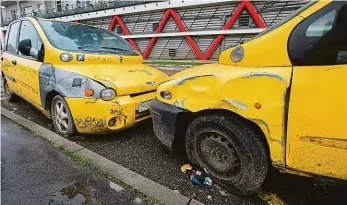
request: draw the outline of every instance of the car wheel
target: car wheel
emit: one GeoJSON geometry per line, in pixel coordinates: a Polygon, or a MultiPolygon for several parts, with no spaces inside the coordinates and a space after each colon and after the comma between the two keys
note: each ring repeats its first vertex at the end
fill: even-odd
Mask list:
{"type": "Polygon", "coordinates": [[[5,94],[9,102],[14,102],[18,100],[20,98],[17,95],[12,92],[7,81],[8,80],[3,79],[3,83],[4,89],[5,94]]]}
{"type": "Polygon", "coordinates": [[[266,149],[264,144],[252,129],[248,125],[244,120],[237,116],[224,116],[215,114],[200,117],[192,121],[188,127],[185,143],[186,147],[186,152],[192,163],[206,170],[218,184],[229,189],[233,192],[240,195],[250,195],[260,188],[266,177],[268,169],[268,158],[266,149]]]}
{"type": "Polygon", "coordinates": [[[62,96],[58,95],[56,95],[53,99],[51,107],[51,112],[53,123],[55,128],[58,133],[65,137],[69,137],[74,136],[72,135],[76,133],[76,130],[74,122],[69,108],[65,100],[62,96]]]}

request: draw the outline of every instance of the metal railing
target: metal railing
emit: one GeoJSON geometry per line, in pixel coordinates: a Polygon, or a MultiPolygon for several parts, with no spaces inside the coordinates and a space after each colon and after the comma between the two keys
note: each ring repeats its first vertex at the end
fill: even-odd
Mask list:
{"type": "Polygon", "coordinates": [[[33,10],[32,13],[26,13],[22,15],[15,15],[11,17],[1,18],[1,26],[5,26],[9,25],[12,21],[22,17],[28,17],[33,16],[43,18],[54,18],[77,14],[85,13],[110,9],[123,7],[149,3],[165,1],[166,0],[141,0],[143,1],[135,0],[120,0],[116,1],[112,0],[105,0],[101,1],[90,1],[82,2],[75,4],[71,5],[67,4],[65,5],[57,6],[57,8],[53,8],[45,10],[33,10]]]}

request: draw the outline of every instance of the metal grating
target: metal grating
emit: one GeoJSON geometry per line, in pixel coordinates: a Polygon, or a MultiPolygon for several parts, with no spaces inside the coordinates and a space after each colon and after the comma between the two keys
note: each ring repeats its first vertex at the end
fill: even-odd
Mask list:
{"type": "MultiPolygon", "coordinates": [[[[229,2],[224,4],[200,7],[188,8],[179,9],[175,11],[179,16],[180,20],[187,30],[192,31],[217,30],[221,30],[229,18],[235,13],[236,9],[240,4],[240,2],[229,2]]],[[[154,45],[148,56],[151,59],[196,59],[197,57],[192,49],[192,45],[188,44],[185,37],[164,37],[157,39],[154,45]],[[173,50],[175,50],[175,55],[173,55],[173,50]]],[[[266,25],[270,26],[276,23],[291,13],[304,5],[308,2],[303,0],[301,1],[253,1],[252,3],[257,13],[259,13],[266,25]]],[[[139,13],[120,16],[130,34],[146,34],[155,33],[163,17],[166,11],[161,11],[146,13],[139,13]]],[[[214,49],[209,59],[217,59],[221,51],[252,39],[254,35],[226,35],[214,49]]],[[[258,27],[248,11],[244,10],[243,11],[230,29],[245,28],[256,28],[258,27]]],[[[197,36],[192,38],[203,56],[216,38],[216,36],[197,36]]],[[[101,19],[95,19],[80,22],[90,25],[108,29],[111,23],[112,17],[101,19]]],[[[176,23],[170,15],[161,33],[176,32],[180,31],[176,23]]],[[[134,42],[142,53],[144,53],[151,39],[146,38],[144,39],[134,39],[134,42]]],[[[118,22],[113,32],[119,32],[118,22]]]]}

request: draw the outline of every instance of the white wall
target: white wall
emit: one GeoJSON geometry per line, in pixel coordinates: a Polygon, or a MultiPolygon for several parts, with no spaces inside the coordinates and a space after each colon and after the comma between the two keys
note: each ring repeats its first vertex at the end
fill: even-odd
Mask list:
{"type": "MultiPolygon", "coordinates": [[[[31,6],[33,11],[37,11],[39,10],[38,5],[39,4],[42,4],[42,0],[40,1],[20,1],[21,6],[22,10],[27,7],[29,7],[31,6]]],[[[11,10],[16,10],[17,8],[17,2],[15,1],[13,1],[13,4],[11,4],[5,7],[5,11],[3,17],[4,19],[7,18],[11,17],[11,10]]],[[[55,0],[53,1],[46,1],[46,9],[48,9],[55,8],[56,6],[55,0]]],[[[76,4],[76,0],[67,0],[69,1],[65,1],[71,5],[72,4],[76,4]]],[[[41,5],[41,9],[43,8],[42,5],[41,5]]],[[[18,12],[17,13],[18,15],[18,12]]]]}
{"type": "Polygon", "coordinates": [[[15,1],[14,4],[12,4],[8,6],[5,7],[5,12],[4,13],[6,14],[2,17],[5,18],[3,19],[11,17],[11,10],[16,10],[17,9],[17,5],[15,1]]]}

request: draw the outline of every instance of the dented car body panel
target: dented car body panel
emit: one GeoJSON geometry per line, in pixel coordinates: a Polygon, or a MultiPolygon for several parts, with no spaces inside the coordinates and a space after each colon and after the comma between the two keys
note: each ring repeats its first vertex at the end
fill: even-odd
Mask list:
{"type": "Polygon", "coordinates": [[[229,110],[255,123],[262,129],[268,140],[271,153],[271,158],[279,164],[284,164],[285,154],[285,135],[283,135],[285,128],[285,103],[287,90],[290,83],[292,67],[270,67],[262,69],[247,67],[232,67],[219,64],[214,64],[210,65],[204,65],[189,69],[173,76],[173,80],[164,83],[159,87],[157,92],[170,91],[175,98],[167,100],[158,95],[158,99],[163,102],[191,112],[196,112],[216,109],[229,110]],[[261,110],[255,107],[256,102],[261,105],[261,110]]]}
{"type": "MultiPolygon", "coordinates": [[[[62,49],[54,45],[54,41],[48,37],[47,33],[42,26],[42,21],[47,22],[56,22],[47,20],[30,18],[24,18],[13,23],[25,21],[30,22],[36,30],[44,47],[44,59],[40,62],[30,57],[9,52],[3,52],[3,62],[2,71],[12,91],[32,104],[41,111],[45,113],[47,117],[50,117],[50,102],[52,93],[58,94],[64,97],[70,109],[77,131],[84,133],[102,133],[126,128],[140,121],[150,117],[149,111],[139,112],[139,103],[148,101],[153,99],[158,85],[167,78],[167,75],[156,69],[143,64],[143,59],[141,55],[135,51],[125,53],[108,51],[98,52],[90,49],[85,51],[62,49]],[[101,99],[101,91],[108,88],[115,90],[117,96],[113,99],[108,101],[101,99]],[[64,61],[60,58],[62,54],[71,56],[68,61],[64,61]],[[116,123],[110,127],[108,124],[109,119],[115,119],[116,123]],[[87,96],[84,94],[87,89],[92,89],[93,93],[87,96]],[[17,61],[15,66],[12,61],[17,61]]],[[[79,25],[70,23],[71,27],[79,25]]],[[[57,30],[59,25],[55,25],[57,30]]],[[[60,38],[55,37],[55,40],[60,38]]]]}
{"type": "MultiPolygon", "coordinates": [[[[162,143],[172,150],[176,141],[185,137],[185,128],[179,121],[188,117],[179,116],[189,116],[193,119],[206,113],[217,113],[222,112],[236,114],[249,121],[254,123],[260,128],[266,139],[272,164],[284,171],[305,176],[320,176],[337,179],[347,180],[347,63],[341,55],[346,56],[344,47],[337,51],[334,62],[329,62],[319,65],[314,64],[322,59],[317,58],[312,61],[297,61],[293,56],[297,57],[303,50],[300,45],[312,45],[325,32],[317,33],[315,29],[327,22],[335,20],[323,18],[335,18],[346,2],[320,1],[310,3],[288,18],[261,34],[254,39],[236,47],[223,51],[217,64],[209,64],[195,67],[173,75],[170,79],[159,86],[157,92],[157,100],[152,105],[151,110],[155,133],[162,143]],[[236,48],[242,48],[241,58],[234,61],[232,57],[236,48]],[[290,43],[296,43],[296,47],[291,47],[290,43]],[[165,99],[166,93],[170,93],[169,97],[165,99]],[[296,49],[301,52],[292,54],[296,49]],[[302,43],[296,41],[306,40],[302,43]]],[[[322,27],[333,31],[334,26],[322,27]]]]}

